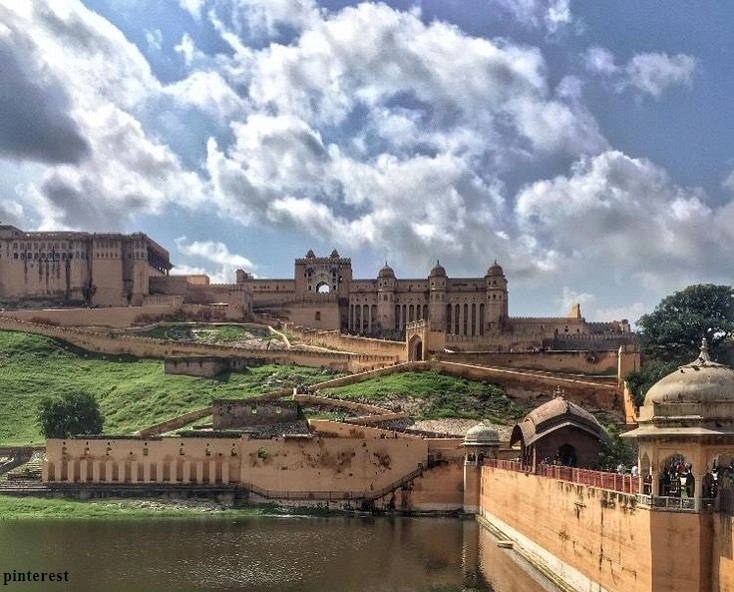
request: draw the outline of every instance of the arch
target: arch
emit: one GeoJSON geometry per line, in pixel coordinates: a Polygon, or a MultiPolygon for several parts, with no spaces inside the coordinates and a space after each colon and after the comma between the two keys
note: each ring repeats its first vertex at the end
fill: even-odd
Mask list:
{"type": "Polygon", "coordinates": [[[415,335],[410,339],[408,348],[409,350],[409,361],[423,361],[423,346],[421,336],[415,335]]]}
{"type": "Polygon", "coordinates": [[[565,443],[558,447],[558,454],[562,465],[567,466],[573,467],[577,466],[578,462],[578,458],[576,448],[571,443],[565,443]]]}
{"type": "Polygon", "coordinates": [[[316,291],[317,293],[326,294],[330,293],[330,287],[328,283],[324,281],[320,281],[316,286],[316,291]]]}

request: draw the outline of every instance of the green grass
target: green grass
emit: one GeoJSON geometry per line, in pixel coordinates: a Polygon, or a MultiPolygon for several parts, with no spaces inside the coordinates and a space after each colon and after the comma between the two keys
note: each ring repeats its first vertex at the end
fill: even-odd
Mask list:
{"type": "Polygon", "coordinates": [[[215,503],[201,504],[198,508],[191,505],[178,505],[174,502],[162,502],[156,499],[104,499],[84,501],[27,497],[17,497],[0,495],[0,521],[47,518],[76,519],[87,519],[94,518],[115,519],[136,518],[209,517],[213,516],[230,518],[272,515],[279,513],[278,508],[269,504],[239,508],[218,507],[215,503]]]}
{"type": "Polygon", "coordinates": [[[243,398],[301,384],[308,384],[324,380],[320,368],[268,365],[250,368],[241,372],[226,372],[214,378],[207,378],[164,374],[162,360],[96,354],[77,349],[62,342],[36,335],[11,332],[0,332],[0,445],[42,444],[43,438],[35,422],[39,402],[43,397],[59,395],[71,391],[87,391],[96,397],[105,418],[104,432],[112,434],[129,433],[183,413],[209,405],[213,398],[243,398]]]}
{"type": "Polygon", "coordinates": [[[274,339],[279,340],[278,336],[272,334],[266,327],[258,325],[199,324],[179,323],[165,323],[138,334],[142,336],[177,341],[187,341],[201,343],[228,343],[247,340],[253,340],[269,341],[274,339]]]}
{"type": "Polygon", "coordinates": [[[420,407],[419,419],[457,418],[478,419],[489,419],[502,423],[522,417],[528,411],[524,406],[510,399],[501,387],[493,384],[468,380],[430,371],[395,374],[348,386],[329,389],[324,389],[326,393],[345,399],[379,403],[388,400],[402,399],[415,401],[420,407]]]}

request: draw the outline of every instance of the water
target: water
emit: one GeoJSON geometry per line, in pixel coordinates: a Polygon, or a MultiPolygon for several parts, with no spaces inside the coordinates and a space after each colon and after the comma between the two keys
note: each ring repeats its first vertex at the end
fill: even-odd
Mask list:
{"type": "Polygon", "coordinates": [[[546,592],[554,590],[528,568],[514,560],[515,553],[497,548],[495,539],[473,521],[432,518],[267,517],[232,520],[215,519],[95,520],[82,521],[50,520],[0,522],[0,579],[5,572],[68,572],[69,583],[0,583],[0,591],[139,592],[201,592],[205,591],[290,592],[546,592]]]}

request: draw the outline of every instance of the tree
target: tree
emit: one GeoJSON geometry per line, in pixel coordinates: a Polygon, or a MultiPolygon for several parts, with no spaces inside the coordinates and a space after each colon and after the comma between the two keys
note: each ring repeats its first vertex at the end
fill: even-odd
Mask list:
{"type": "Polygon", "coordinates": [[[644,364],[640,370],[631,372],[627,375],[626,380],[631,390],[635,405],[639,407],[643,405],[645,396],[650,387],[663,378],[677,369],[678,363],[668,362],[651,361],[644,364]]]}
{"type": "Polygon", "coordinates": [[[707,284],[699,284],[690,286],[665,298],[658,304],[653,312],[642,316],[637,323],[641,331],[641,346],[643,354],[653,359],[665,362],[688,363],[697,357],[703,337],[707,339],[711,355],[715,358],[717,347],[734,333],[734,289],[730,286],[707,284]]]}
{"type": "Polygon", "coordinates": [[[599,466],[601,470],[610,471],[614,470],[620,463],[626,467],[630,467],[636,464],[636,451],[630,443],[622,439],[618,427],[612,424],[607,429],[610,439],[609,443],[602,443],[599,454],[599,466]]]}
{"type": "Polygon", "coordinates": [[[37,422],[45,438],[66,438],[70,436],[81,434],[98,434],[102,431],[104,420],[96,400],[93,396],[87,393],[75,392],[58,397],[48,397],[41,401],[38,413],[37,422]]]}

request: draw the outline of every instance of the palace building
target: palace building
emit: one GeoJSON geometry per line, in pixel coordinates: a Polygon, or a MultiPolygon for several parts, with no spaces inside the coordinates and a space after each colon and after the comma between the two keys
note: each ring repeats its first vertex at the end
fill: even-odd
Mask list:
{"type": "Polygon", "coordinates": [[[452,350],[567,349],[613,349],[636,340],[627,320],[604,323],[589,323],[582,317],[579,305],[574,306],[567,317],[516,318],[509,315],[508,281],[501,266],[494,262],[483,277],[451,278],[438,261],[425,278],[398,279],[393,269],[386,263],[374,279],[353,279],[351,261],[334,250],[329,257],[318,257],[310,250],[304,258],[295,259],[294,279],[256,279],[241,270],[237,272],[237,284],[250,287],[253,311],[287,319],[302,326],[378,338],[404,340],[410,324],[423,320],[430,332],[441,335],[442,346],[452,350]]]}
{"type": "Polygon", "coordinates": [[[149,278],[167,276],[171,268],[168,251],[141,232],[132,234],[72,232],[26,232],[9,225],[0,225],[0,299],[4,304],[25,303],[101,306],[141,305],[149,292],[149,278]]]}
{"type": "Polygon", "coordinates": [[[495,261],[481,278],[450,277],[438,261],[425,278],[399,279],[387,263],[373,279],[354,279],[351,261],[334,250],[328,257],[318,257],[311,251],[296,260],[292,279],[260,279],[238,269],[234,284],[210,284],[208,276],[168,275],[173,266],[168,251],[143,233],[29,232],[4,224],[0,228],[0,305],[10,308],[77,307],[128,307],[196,305],[226,308],[225,319],[235,321],[255,316],[288,322],[301,327],[383,339],[403,341],[418,327],[435,351],[529,351],[547,349],[608,350],[636,341],[627,320],[598,323],[586,322],[577,304],[566,317],[510,317],[508,281],[501,266],[495,261]]]}

